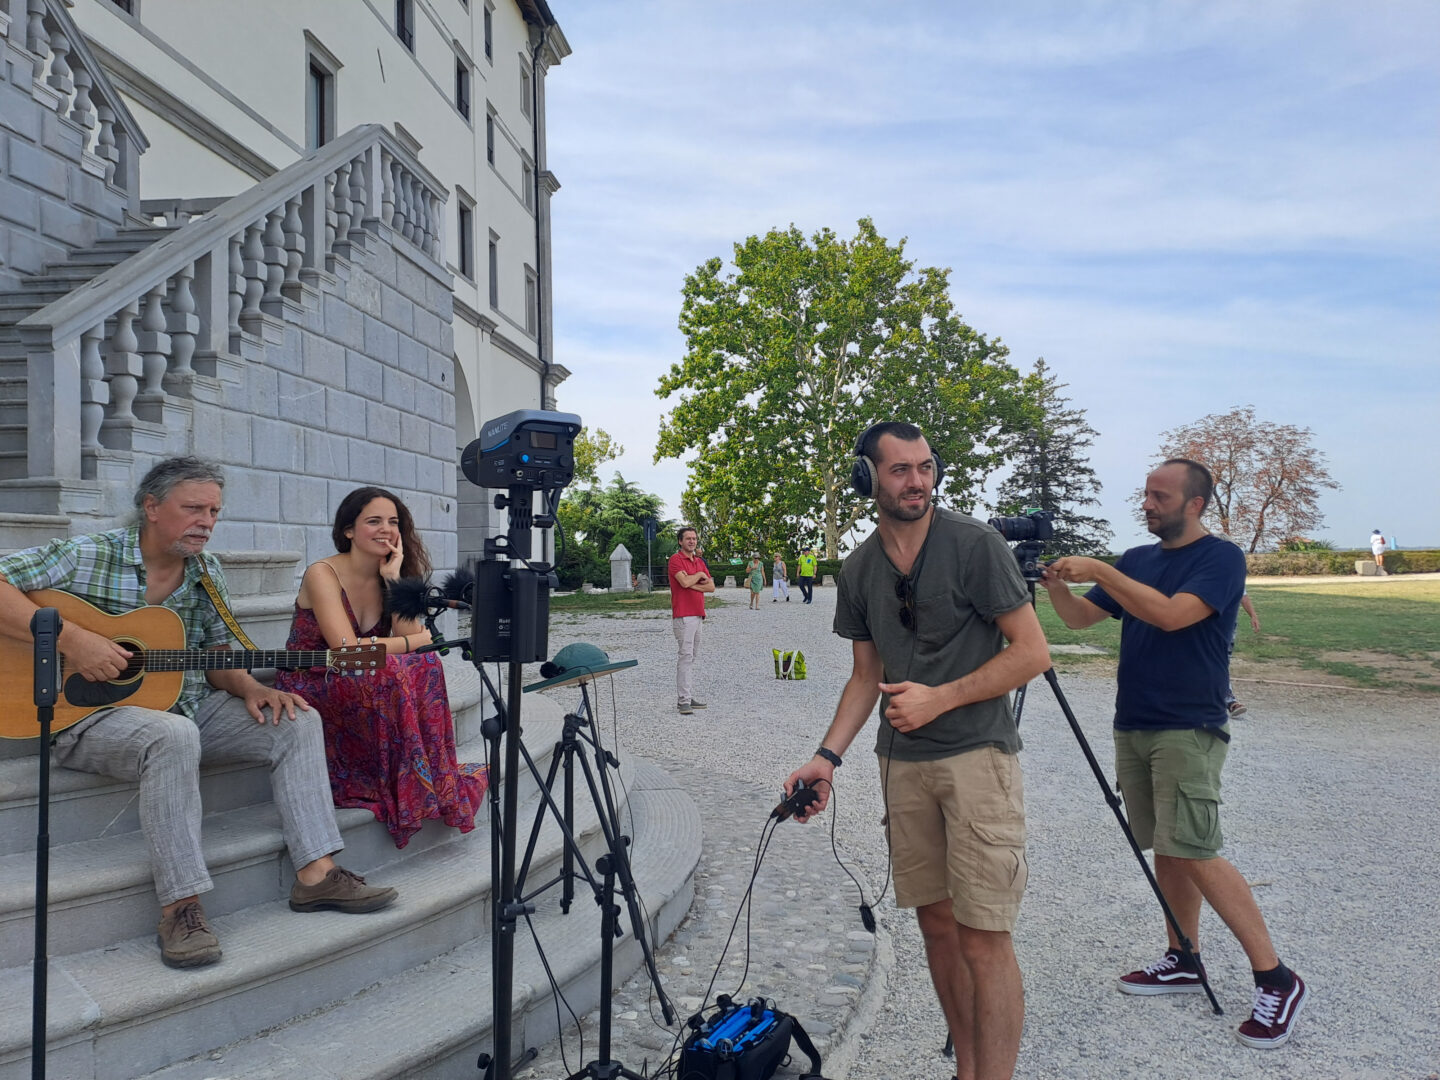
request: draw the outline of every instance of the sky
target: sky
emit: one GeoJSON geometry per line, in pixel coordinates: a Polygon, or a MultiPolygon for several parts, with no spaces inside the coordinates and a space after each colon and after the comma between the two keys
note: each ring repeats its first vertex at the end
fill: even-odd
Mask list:
{"type": "Polygon", "coordinates": [[[546,79],[549,165],[562,186],[553,199],[555,359],[573,373],[559,388],[559,407],[616,436],[626,453],[605,468],[661,496],[676,517],[688,467],[679,460],[652,461],[661,416],[676,403],[655,397],[658,380],[686,351],[677,323],[684,277],[712,256],[729,262],[736,241],[793,224],[809,235],[826,226],[848,238],[864,216],[919,266],[949,267],[951,300],[970,326],[1005,343],[1021,371],[1042,356],[1099,435],[1090,450],[1116,549],[1148,541],[1129,504],[1167,429],[1247,404],[1264,420],[1310,428],[1340,490],[1323,494],[1321,536],[1341,547],[1362,547],[1376,527],[1405,547],[1440,545],[1440,5],[1430,0],[1268,0],[851,2],[847,0],[550,0],[573,51],[546,79]]]}

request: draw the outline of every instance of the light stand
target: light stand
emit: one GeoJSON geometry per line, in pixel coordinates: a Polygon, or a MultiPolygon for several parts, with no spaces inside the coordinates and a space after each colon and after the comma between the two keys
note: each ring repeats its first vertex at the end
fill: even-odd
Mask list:
{"type": "Polygon", "coordinates": [[[58,639],[64,622],[55,608],[39,608],[31,618],[30,627],[34,641],[34,699],[40,731],[34,928],[34,959],[32,987],[32,1080],[44,1080],[46,1073],[48,942],[48,894],[50,737],[59,685],[58,639]]]}

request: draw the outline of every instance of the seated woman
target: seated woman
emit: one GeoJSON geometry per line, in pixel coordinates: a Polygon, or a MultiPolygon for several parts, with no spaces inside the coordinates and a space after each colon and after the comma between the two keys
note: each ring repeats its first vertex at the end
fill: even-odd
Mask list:
{"type": "Polygon", "coordinates": [[[437,653],[410,654],[430,639],[418,620],[395,619],[385,609],[385,584],[403,576],[423,576],[431,570],[428,555],[415,531],[411,514],[398,497],[379,487],[363,487],[347,495],[337,510],[332,535],[338,554],[311,564],[303,576],[286,649],[315,650],[378,640],[387,650],[385,668],[359,677],[320,670],[281,672],[276,684],[317,706],[323,719],[326,753],[335,806],[367,808],[388,828],[398,847],[403,847],[427,818],[437,818],[465,833],[471,830],[488,783],[484,765],[457,764],[454,732],[442,668],[437,653]]]}

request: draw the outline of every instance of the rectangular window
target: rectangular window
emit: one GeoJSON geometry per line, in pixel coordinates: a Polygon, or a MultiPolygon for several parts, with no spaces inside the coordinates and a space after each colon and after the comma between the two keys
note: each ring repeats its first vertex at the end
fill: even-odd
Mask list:
{"type": "Polygon", "coordinates": [[[537,333],[538,325],[538,277],[532,268],[525,266],[525,321],[526,331],[533,335],[537,333]]]}
{"type": "Polygon", "coordinates": [[[455,98],[457,110],[468,120],[471,116],[470,97],[470,73],[468,65],[463,59],[457,58],[456,62],[455,85],[455,98]]]}
{"type": "Polygon", "coordinates": [[[484,52],[487,59],[493,62],[493,14],[491,8],[487,2],[483,14],[483,30],[484,52]]]}
{"type": "Polygon", "coordinates": [[[487,112],[486,123],[486,154],[488,163],[493,166],[495,163],[495,123],[494,116],[487,112]]]}
{"type": "Polygon", "coordinates": [[[522,176],[521,180],[522,196],[525,206],[529,209],[534,209],[534,185],[535,175],[532,166],[527,161],[522,163],[522,176]]]}
{"type": "Polygon", "coordinates": [[[134,5],[132,0],[112,0],[112,4],[128,14],[134,14],[134,5]]]}
{"type": "Polygon", "coordinates": [[[489,301],[491,308],[499,309],[498,265],[498,236],[491,232],[488,251],[489,301]]]}
{"type": "Polygon", "coordinates": [[[460,200],[457,204],[458,218],[458,248],[459,271],[465,278],[473,280],[475,275],[474,261],[474,233],[473,224],[474,216],[472,207],[460,200]]]}
{"type": "Polygon", "coordinates": [[[313,149],[323,145],[334,137],[333,75],[318,63],[312,60],[308,70],[306,101],[306,129],[308,147],[313,149]]]}
{"type": "Polygon", "coordinates": [[[525,67],[523,59],[520,70],[520,100],[522,114],[528,118],[532,116],[532,93],[531,86],[532,82],[529,70],[525,67]]]}
{"type": "Polygon", "coordinates": [[[396,0],[396,34],[407,49],[413,53],[415,49],[414,32],[415,25],[414,10],[414,0],[396,0]]]}

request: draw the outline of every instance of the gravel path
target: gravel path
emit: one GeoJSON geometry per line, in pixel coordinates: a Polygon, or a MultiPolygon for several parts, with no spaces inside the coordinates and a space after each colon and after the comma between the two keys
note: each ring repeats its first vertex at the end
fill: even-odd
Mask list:
{"type": "MultiPolygon", "coordinates": [[[[1027,989],[1027,1018],[1016,1077],[1271,1078],[1440,1080],[1440,988],[1432,965],[1440,920],[1440,702],[1436,698],[1248,686],[1225,776],[1227,854],[1250,879],[1282,958],[1307,978],[1312,996],[1290,1044],[1268,1053],[1242,1047],[1232,1031],[1249,1012],[1251,980],[1242,950],[1207,908],[1202,921],[1204,956],[1225,1016],[1213,1016],[1203,996],[1133,999],[1115,990],[1115,976],[1159,957],[1164,941],[1160,911],[1047,685],[1033,684],[1022,720],[1032,875],[1015,941],[1027,989]]],[[[835,591],[817,588],[814,606],[765,600],[759,612],[748,611],[744,591],[722,589],[706,629],[696,691],[711,707],[685,718],[674,711],[674,639],[661,612],[608,617],[557,614],[551,619],[551,653],[572,640],[591,641],[615,658],[641,661],[613,679],[620,751],[650,759],[690,784],[707,824],[692,914],[660,952],[661,967],[685,1010],[703,992],[750,871],[756,837],[786,775],[814,751],[849,672],[849,646],[830,632],[835,591]],[[811,677],[797,684],[772,680],[771,647],[804,648],[811,677]]],[[[945,1034],[912,915],[881,903],[878,939],[861,931],[853,886],[832,859],[824,830],[787,824],[778,830],[756,894],[767,913],[763,934],[756,926],[747,994],[764,993],[820,1034],[827,1076],[852,1080],[947,1079],[952,1071],[938,1053],[945,1034]]],[[[886,864],[872,726],[848,754],[836,795],[841,847],[872,901],[884,882],[886,864]]],[[[646,986],[638,978],[619,993],[614,1055],[636,1070],[666,1042],[645,1014],[646,986]]],[[[1111,679],[1062,674],[1062,687],[1108,776],[1111,679]]],[[[539,1080],[566,1075],[554,1044],[517,1076],[539,1080]]],[[[572,1034],[568,1068],[579,1066],[572,1034]]],[[[716,989],[734,988],[728,969],[716,989]]],[[[586,1053],[594,1052],[592,1017],[586,1053]]]]}

